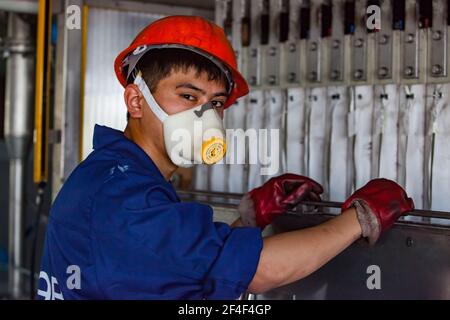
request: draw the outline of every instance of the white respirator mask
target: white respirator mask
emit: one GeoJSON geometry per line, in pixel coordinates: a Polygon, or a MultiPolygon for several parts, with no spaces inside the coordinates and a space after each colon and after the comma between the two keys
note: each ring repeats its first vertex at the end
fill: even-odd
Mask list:
{"type": "Polygon", "coordinates": [[[168,156],[174,164],[180,167],[190,167],[194,165],[203,163],[211,165],[220,161],[224,156],[226,152],[225,132],[222,118],[214,107],[211,102],[169,116],[158,104],[151,93],[142,76],[140,71],[135,78],[134,82],[142,93],[147,103],[152,111],[163,124],[163,132],[165,145],[168,156]]]}

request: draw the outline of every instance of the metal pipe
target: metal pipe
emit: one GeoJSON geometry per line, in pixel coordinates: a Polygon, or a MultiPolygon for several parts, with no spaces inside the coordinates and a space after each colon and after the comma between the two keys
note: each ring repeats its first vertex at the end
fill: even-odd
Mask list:
{"type": "MultiPolygon", "coordinates": [[[[406,215],[431,218],[450,219],[450,214],[449,212],[439,211],[427,210],[415,209],[412,211],[407,213],[406,215]]],[[[325,201],[321,202],[305,201],[304,201],[300,203],[306,205],[324,207],[341,208],[343,204],[342,202],[329,202],[325,201]]]]}
{"type": "Polygon", "coordinates": [[[23,218],[24,188],[25,184],[24,175],[24,169],[32,135],[32,111],[34,75],[33,34],[31,26],[18,14],[10,13],[8,17],[8,30],[6,42],[6,77],[5,100],[5,140],[10,161],[9,182],[9,290],[11,297],[20,298],[22,294],[22,276],[16,269],[21,267],[23,262],[23,218]]]}
{"type": "Polygon", "coordinates": [[[189,190],[177,190],[178,195],[189,195],[208,196],[213,196],[230,198],[234,199],[238,199],[240,200],[242,198],[243,194],[235,193],[215,192],[211,191],[189,190]]]}
{"type": "MultiPolygon", "coordinates": [[[[219,197],[231,199],[241,199],[244,194],[218,192],[204,191],[192,190],[194,191],[177,190],[177,193],[181,195],[194,196],[215,197],[219,197]]],[[[405,215],[411,216],[424,217],[429,218],[450,219],[450,212],[439,211],[425,210],[416,209],[408,213],[405,215]]],[[[343,204],[342,202],[328,201],[312,202],[314,201],[301,201],[300,204],[309,206],[322,207],[336,208],[340,209],[343,204]]],[[[217,200],[213,202],[217,205],[217,200]]]]}
{"type": "Polygon", "coordinates": [[[0,1],[0,10],[11,12],[21,13],[32,14],[37,14],[38,10],[38,1],[10,0],[4,0],[0,1]]]}
{"type": "Polygon", "coordinates": [[[8,272],[8,286],[11,297],[16,298],[20,298],[22,290],[23,278],[19,270],[23,263],[23,231],[24,227],[23,214],[23,201],[24,185],[23,181],[24,175],[24,160],[19,158],[10,160],[10,174],[9,181],[10,185],[9,192],[9,231],[8,235],[9,243],[8,272]]]}

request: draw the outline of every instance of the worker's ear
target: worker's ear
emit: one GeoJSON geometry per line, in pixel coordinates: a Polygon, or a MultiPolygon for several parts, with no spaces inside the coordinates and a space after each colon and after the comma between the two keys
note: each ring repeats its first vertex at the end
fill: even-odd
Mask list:
{"type": "Polygon", "coordinates": [[[125,89],[124,94],[124,98],[128,113],[130,114],[130,118],[142,118],[143,114],[143,109],[145,105],[145,101],[144,97],[138,88],[137,85],[133,84],[129,84],[125,89]]]}

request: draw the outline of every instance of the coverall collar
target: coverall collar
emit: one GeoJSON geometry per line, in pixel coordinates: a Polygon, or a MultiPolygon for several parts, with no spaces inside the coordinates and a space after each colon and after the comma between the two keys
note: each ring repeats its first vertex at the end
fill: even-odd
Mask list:
{"type": "Polygon", "coordinates": [[[157,172],[159,177],[166,182],[170,182],[165,180],[165,179],[153,161],[141,147],[125,136],[123,131],[118,130],[105,126],[96,124],[94,128],[93,141],[93,148],[96,150],[106,147],[111,150],[117,152],[122,156],[126,158],[130,158],[150,172],[157,172]]]}

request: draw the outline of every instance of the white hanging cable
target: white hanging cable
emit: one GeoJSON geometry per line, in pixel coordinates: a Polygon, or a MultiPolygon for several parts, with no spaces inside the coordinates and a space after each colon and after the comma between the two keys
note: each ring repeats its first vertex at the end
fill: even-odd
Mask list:
{"type": "Polygon", "coordinates": [[[313,89],[307,88],[305,90],[305,146],[305,163],[306,175],[310,177],[311,176],[310,167],[310,156],[311,152],[310,139],[310,132],[311,128],[310,119],[312,102],[312,98],[311,94],[313,89]]]}
{"type": "MultiPolygon", "coordinates": [[[[450,204],[448,200],[450,192],[450,149],[448,146],[450,139],[450,86],[448,83],[441,86],[437,89],[437,100],[433,122],[434,144],[431,165],[431,186],[430,190],[431,196],[431,210],[439,210],[448,211],[450,207],[450,204]]],[[[441,224],[450,225],[450,221],[441,219],[432,218],[430,222],[434,224],[441,224]]]]}
{"type": "Polygon", "coordinates": [[[371,168],[371,179],[379,177],[379,173],[381,154],[381,150],[383,125],[383,115],[385,111],[385,102],[387,99],[387,95],[385,91],[384,85],[376,85],[374,88],[374,99],[373,103],[372,124],[372,128],[371,143],[372,147],[371,168]]]}
{"type": "Polygon", "coordinates": [[[287,91],[287,104],[286,127],[286,171],[302,175],[305,174],[305,99],[305,88],[289,88],[287,91]]]}
{"type": "Polygon", "coordinates": [[[378,176],[393,180],[398,181],[397,162],[398,155],[399,133],[398,125],[399,117],[399,99],[398,86],[394,84],[383,86],[383,91],[380,106],[381,106],[379,122],[381,136],[379,165],[379,172],[378,176]]]}
{"type": "Polygon", "coordinates": [[[261,174],[261,166],[258,154],[260,152],[259,148],[261,143],[260,139],[257,134],[264,124],[265,96],[263,90],[254,90],[250,92],[248,99],[248,129],[251,129],[256,132],[255,136],[251,135],[249,136],[247,161],[249,162],[248,181],[248,190],[250,190],[261,185],[263,181],[263,178],[261,174]]]}
{"type": "Polygon", "coordinates": [[[281,139],[280,146],[280,172],[282,173],[287,171],[287,157],[288,149],[286,148],[287,144],[287,90],[283,89],[281,91],[281,118],[280,139],[281,139]]]}
{"type": "Polygon", "coordinates": [[[266,176],[266,180],[273,176],[276,176],[284,172],[286,167],[284,163],[285,161],[285,156],[283,155],[285,151],[285,136],[284,132],[285,128],[284,120],[286,109],[285,102],[286,102],[284,89],[272,89],[267,91],[269,95],[268,98],[268,102],[266,112],[265,127],[268,131],[268,135],[267,154],[273,168],[271,175],[266,176]],[[275,139],[277,135],[279,139],[275,139]]]}
{"type": "Polygon", "coordinates": [[[330,118],[330,122],[328,135],[329,157],[328,165],[329,193],[329,198],[338,201],[344,201],[350,195],[352,182],[347,174],[343,175],[343,172],[347,173],[352,170],[352,160],[350,151],[351,145],[351,140],[348,134],[348,125],[349,103],[346,86],[328,87],[328,93],[330,118]]]}
{"type": "Polygon", "coordinates": [[[401,95],[400,93],[399,121],[398,119],[399,132],[399,136],[397,166],[397,182],[402,186],[406,186],[406,152],[408,140],[409,116],[410,111],[412,103],[413,95],[409,85],[405,85],[400,89],[401,95]]]}
{"type": "Polygon", "coordinates": [[[425,112],[426,108],[425,103],[425,85],[412,85],[409,95],[410,105],[408,106],[407,127],[407,134],[405,158],[405,188],[408,194],[413,198],[417,208],[424,208],[424,167],[425,159],[424,155],[425,145],[425,112]]]}
{"type": "Polygon", "coordinates": [[[222,182],[227,183],[227,191],[234,193],[243,193],[246,188],[246,181],[247,177],[245,175],[246,172],[244,166],[246,153],[245,144],[245,138],[241,139],[246,127],[246,98],[240,99],[226,112],[230,112],[230,116],[226,118],[229,120],[228,125],[229,132],[234,134],[227,136],[227,154],[229,151],[229,157],[226,158],[231,160],[227,166],[227,175],[222,177],[222,182]]]}
{"type": "Polygon", "coordinates": [[[372,155],[372,141],[373,119],[373,87],[370,85],[365,85],[363,86],[356,86],[355,91],[356,98],[355,105],[355,145],[354,149],[355,155],[355,167],[356,188],[360,188],[373,178],[372,177],[371,169],[372,155]]]}
{"type": "MultiPolygon", "coordinates": [[[[309,116],[309,157],[308,168],[309,177],[319,182],[326,188],[327,186],[327,178],[326,174],[327,170],[327,120],[328,116],[327,109],[326,87],[321,87],[319,88],[313,88],[310,95],[311,101],[309,116]]],[[[326,198],[326,193],[323,197],[326,198]]]]}
{"type": "Polygon", "coordinates": [[[424,121],[425,130],[424,145],[424,178],[423,185],[424,193],[423,208],[428,210],[431,206],[432,171],[433,161],[433,152],[435,143],[436,125],[437,115],[440,111],[443,101],[442,96],[442,85],[433,85],[427,86],[427,93],[426,106],[424,121]]]}
{"type": "Polygon", "coordinates": [[[347,119],[347,128],[349,140],[349,157],[351,160],[351,170],[347,170],[347,179],[349,182],[349,195],[355,190],[356,182],[356,166],[354,154],[355,144],[355,108],[356,92],[355,87],[351,86],[349,89],[349,95],[350,99],[349,104],[349,111],[347,119]]]}

